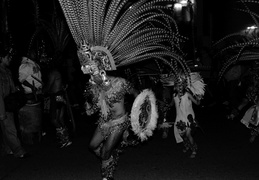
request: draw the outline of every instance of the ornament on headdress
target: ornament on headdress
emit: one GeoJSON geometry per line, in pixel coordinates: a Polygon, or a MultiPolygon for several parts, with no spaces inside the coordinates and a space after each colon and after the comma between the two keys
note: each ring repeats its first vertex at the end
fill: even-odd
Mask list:
{"type": "Polygon", "coordinates": [[[90,45],[84,41],[83,41],[80,45],[77,52],[81,66],[81,70],[82,70],[84,74],[95,74],[99,73],[100,70],[105,70],[107,71],[116,70],[116,68],[115,63],[111,54],[107,48],[100,46],[96,46],[90,47],[90,45]]]}
{"type": "Polygon", "coordinates": [[[107,86],[111,83],[110,82],[107,77],[106,74],[107,73],[103,70],[101,70],[100,74],[102,78],[103,82],[104,85],[107,86]]]}

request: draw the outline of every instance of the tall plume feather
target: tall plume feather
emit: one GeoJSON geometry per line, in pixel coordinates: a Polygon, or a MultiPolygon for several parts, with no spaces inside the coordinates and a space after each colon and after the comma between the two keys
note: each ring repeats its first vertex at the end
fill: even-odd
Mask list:
{"type": "Polygon", "coordinates": [[[191,71],[183,58],[179,44],[185,40],[179,33],[174,20],[167,12],[172,11],[164,5],[168,0],[140,0],[133,3],[128,0],[59,0],[72,35],[77,45],[80,46],[80,43],[85,42],[92,46],[98,46],[105,47],[111,54],[114,60],[116,67],[126,66],[143,61],[150,60],[160,61],[171,67],[173,71],[180,68],[185,72],[191,71]],[[176,69],[174,64],[178,64],[176,69]]]}

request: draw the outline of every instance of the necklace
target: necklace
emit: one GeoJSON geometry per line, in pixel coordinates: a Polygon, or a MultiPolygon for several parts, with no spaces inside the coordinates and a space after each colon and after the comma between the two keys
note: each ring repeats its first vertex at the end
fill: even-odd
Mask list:
{"type": "Polygon", "coordinates": [[[105,92],[109,90],[111,87],[111,81],[112,80],[108,79],[99,86],[101,90],[105,91],[105,92]]]}

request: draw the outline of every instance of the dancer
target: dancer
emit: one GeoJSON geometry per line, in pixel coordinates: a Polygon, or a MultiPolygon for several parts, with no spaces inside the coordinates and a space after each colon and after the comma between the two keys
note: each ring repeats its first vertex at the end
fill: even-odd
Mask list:
{"type": "Polygon", "coordinates": [[[12,93],[16,91],[11,71],[8,67],[10,65],[12,58],[10,51],[6,50],[4,48],[0,49],[0,116],[1,136],[3,140],[1,145],[6,154],[13,155],[18,158],[24,158],[28,157],[28,155],[24,148],[22,146],[20,139],[19,139],[15,123],[14,114],[13,112],[8,110],[5,101],[6,97],[12,93]]]}
{"type": "Polygon", "coordinates": [[[42,93],[42,78],[40,66],[36,63],[36,52],[33,50],[31,50],[28,54],[28,56],[27,57],[23,57],[21,63],[19,67],[19,81],[21,84],[24,90],[25,96],[26,94],[27,102],[28,104],[32,104],[39,101],[39,95],[43,94],[42,93]]]}
{"type": "Polygon", "coordinates": [[[175,138],[177,143],[183,143],[184,147],[183,151],[184,153],[191,149],[190,158],[195,158],[197,153],[197,145],[192,135],[193,130],[196,125],[195,118],[195,114],[192,105],[193,103],[199,105],[201,99],[205,92],[204,88],[205,86],[204,82],[199,73],[195,72],[189,74],[189,76],[185,75],[180,72],[180,77],[178,80],[172,79],[163,80],[164,83],[174,85],[173,101],[174,102],[170,104],[174,104],[176,109],[176,119],[174,125],[174,132],[175,138]]]}
{"type": "Polygon", "coordinates": [[[121,139],[124,132],[128,127],[130,123],[128,113],[125,109],[124,101],[126,93],[133,94],[135,98],[139,94],[131,85],[131,84],[124,79],[119,77],[106,76],[104,70],[101,69],[102,73],[97,73],[91,76],[92,80],[91,90],[93,97],[93,103],[86,102],[86,111],[88,115],[92,114],[96,110],[101,107],[101,116],[98,121],[98,126],[95,131],[92,139],[89,146],[91,150],[93,150],[97,156],[101,158],[102,162],[101,168],[102,176],[108,178],[112,178],[114,169],[118,158],[115,149],[121,139]]]}
{"type": "Polygon", "coordinates": [[[256,68],[250,70],[251,75],[250,73],[249,79],[251,79],[251,82],[247,88],[245,95],[242,99],[240,103],[237,107],[238,108],[234,108],[228,116],[229,117],[227,118],[232,120],[240,116],[242,111],[245,109],[247,109],[244,114],[240,121],[241,123],[247,127],[250,131],[250,135],[251,135],[249,139],[250,143],[253,143],[255,139],[259,134],[259,116],[258,112],[259,108],[259,78],[258,71],[256,68]]]}
{"type": "Polygon", "coordinates": [[[22,139],[23,143],[28,144],[34,144],[34,139],[37,139],[37,141],[41,141],[42,121],[42,110],[41,106],[42,90],[43,83],[42,82],[42,76],[41,69],[39,65],[36,61],[37,61],[37,55],[36,50],[33,49],[28,52],[27,56],[22,57],[22,60],[18,70],[19,75],[18,79],[23,89],[25,96],[26,100],[26,104],[21,108],[18,114],[19,121],[22,139]]]}
{"type": "Polygon", "coordinates": [[[241,123],[245,125],[249,130],[250,128],[250,135],[249,142],[252,143],[253,143],[255,139],[259,134],[259,116],[258,118],[259,112],[259,102],[258,99],[256,104],[251,106],[246,112],[242,119],[241,118],[241,123]]]}
{"type": "Polygon", "coordinates": [[[124,134],[123,132],[131,122],[132,130],[142,141],[152,134],[157,116],[154,106],[154,98],[149,91],[143,91],[138,95],[133,104],[133,110],[130,114],[130,120],[124,106],[124,95],[127,93],[134,94],[135,98],[137,93],[125,78],[109,76],[107,71],[113,71],[119,68],[130,66],[135,69],[134,64],[147,60],[156,60],[157,63],[164,63],[170,66],[174,66],[168,60],[175,60],[175,63],[179,62],[184,71],[188,71],[187,65],[175,51],[179,50],[178,41],[181,37],[178,32],[174,33],[170,27],[175,25],[171,16],[166,14],[165,11],[170,9],[165,6],[161,6],[160,2],[166,2],[166,0],[156,1],[151,1],[145,0],[134,2],[119,0],[104,1],[102,0],[81,0],[77,1],[67,0],[59,0],[72,35],[78,47],[77,52],[83,73],[90,74],[90,89],[93,99],[89,98],[86,103],[86,111],[89,115],[95,112],[100,112],[100,117],[98,121],[98,126],[90,143],[90,147],[101,160],[102,174],[103,179],[113,179],[114,165],[116,164],[114,154],[117,145],[124,134]]]}
{"type": "Polygon", "coordinates": [[[250,140],[249,138],[250,143],[253,143],[255,139],[259,134],[259,95],[259,76],[256,71],[252,76],[253,80],[252,83],[249,87],[247,91],[246,96],[238,107],[241,111],[248,103],[252,103],[252,105],[245,113],[242,119],[241,118],[241,123],[245,125],[249,130],[250,128],[250,140]]]}
{"type": "Polygon", "coordinates": [[[47,75],[47,81],[43,87],[43,92],[50,97],[50,114],[51,122],[55,128],[56,130],[56,137],[59,149],[60,148],[66,147],[68,146],[72,144],[72,143],[67,126],[65,122],[65,117],[67,109],[67,100],[65,96],[65,85],[64,80],[61,73],[59,69],[52,64],[48,66],[49,70],[48,74],[47,75]]]}

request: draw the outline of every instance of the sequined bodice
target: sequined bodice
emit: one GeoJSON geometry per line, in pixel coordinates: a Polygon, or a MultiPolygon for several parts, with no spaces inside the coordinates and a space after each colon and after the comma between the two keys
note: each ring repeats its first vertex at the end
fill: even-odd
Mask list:
{"type": "Polygon", "coordinates": [[[130,88],[130,83],[129,83],[125,80],[121,78],[116,78],[111,81],[111,83],[110,88],[106,90],[103,89],[98,86],[94,85],[93,86],[91,90],[92,90],[94,104],[95,103],[99,104],[98,103],[99,99],[100,99],[102,95],[107,104],[112,105],[112,104],[120,102],[124,97],[124,96],[130,88]]]}
{"type": "Polygon", "coordinates": [[[121,102],[124,98],[125,94],[128,93],[131,88],[131,84],[124,79],[122,78],[112,78],[110,83],[110,87],[104,87],[96,85],[92,85],[91,90],[92,95],[93,99],[93,106],[94,104],[96,110],[100,110],[100,115],[103,117],[101,118],[106,120],[112,115],[111,112],[114,105],[115,104],[121,102]]]}

